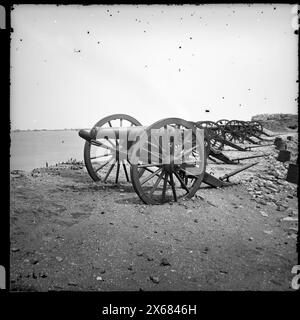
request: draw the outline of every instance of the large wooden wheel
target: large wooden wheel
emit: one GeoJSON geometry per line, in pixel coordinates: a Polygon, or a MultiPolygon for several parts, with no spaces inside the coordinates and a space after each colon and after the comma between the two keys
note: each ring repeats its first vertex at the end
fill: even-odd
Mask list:
{"type": "Polygon", "coordinates": [[[215,151],[220,151],[224,149],[224,143],[218,139],[218,137],[222,139],[223,139],[223,131],[220,126],[216,123],[212,121],[199,121],[196,123],[196,127],[205,129],[208,135],[210,143],[210,147],[215,151]]]}
{"type": "Polygon", "coordinates": [[[226,125],[229,121],[230,120],[225,119],[221,119],[219,120],[215,123],[221,127],[226,125]]]}
{"type": "MultiPolygon", "coordinates": [[[[96,139],[91,142],[86,141],[84,148],[84,159],[85,165],[90,176],[95,181],[100,181],[107,182],[110,176],[115,176],[114,183],[118,183],[120,173],[120,169],[122,167],[127,181],[129,181],[129,175],[126,167],[127,163],[125,160],[120,161],[115,157],[115,153],[119,145],[119,138],[113,139],[108,137],[105,139],[96,139]]],[[[124,114],[114,114],[106,117],[97,122],[91,130],[96,130],[96,128],[129,127],[136,126],[141,126],[140,122],[131,116],[124,114]]]]}
{"type": "Polygon", "coordinates": [[[263,127],[261,123],[257,121],[249,121],[250,126],[252,127],[253,133],[257,136],[261,136],[263,132],[263,127]]]}
{"type": "Polygon", "coordinates": [[[208,153],[207,142],[203,137],[196,134],[197,129],[194,123],[177,118],[168,118],[156,122],[147,128],[140,140],[133,145],[130,151],[131,155],[131,179],[134,189],[142,201],[147,204],[159,204],[171,201],[177,201],[177,199],[184,196],[188,198],[193,197],[199,188],[205,173],[206,163],[208,153]],[[183,143],[179,143],[171,135],[169,140],[165,140],[165,145],[162,141],[167,135],[163,135],[168,131],[173,132],[175,128],[184,141],[188,139],[185,135],[187,131],[186,129],[191,129],[190,133],[189,146],[183,143]],[[150,134],[152,129],[160,129],[161,137],[154,137],[150,134]],[[168,163],[164,162],[162,154],[165,154],[169,149],[170,159],[168,163]],[[144,151],[145,157],[141,156],[144,151]],[[155,154],[153,156],[153,150],[155,150],[155,154]]]}
{"type": "Polygon", "coordinates": [[[242,143],[243,143],[247,134],[246,129],[246,127],[244,121],[236,120],[232,120],[228,122],[227,122],[224,128],[224,135],[226,140],[231,141],[237,143],[237,142],[242,143]]]}

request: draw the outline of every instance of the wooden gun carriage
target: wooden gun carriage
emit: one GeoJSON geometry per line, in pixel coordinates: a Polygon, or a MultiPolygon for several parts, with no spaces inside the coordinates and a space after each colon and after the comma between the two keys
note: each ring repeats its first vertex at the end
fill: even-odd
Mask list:
{"type": "Polygon", "coordinates": [[[147,204],[158,204],[177,200],[182,197],[189,198],[193,197],[203,182],[213,187],[219,187],[231,185],[228,178],[256,164],[255,162],[222,177],[217,178],[206,172],[207,161],[211,147],[211,138],[209,131],[195,123],[178,118],[168,118],[160,120],[149,126],[142,126],[140,122],[134,118],[125,114],[116,114],[104,118],[97,122],[90,131],[80,130],[78,135],[85,140],[84,151],[84,160],[86,168],[91,178],[95,181],[107,182],[110,175],[115,174],[114,183],[118,183],[122,170],[127,181],[131,182],[135,191],[143,202],[147,204]],[[128,171],[128,164],[130,168],[130,175],[128,171]]]}

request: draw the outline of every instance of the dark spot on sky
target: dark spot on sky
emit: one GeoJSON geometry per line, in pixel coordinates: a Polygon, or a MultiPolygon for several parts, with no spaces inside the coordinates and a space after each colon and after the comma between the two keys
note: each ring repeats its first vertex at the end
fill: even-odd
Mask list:
{"type": "Polygon", "coordinates": [[[192,40],[192,37],[188,38],[191,40],[192,40]]]}
{"type": "Polygon", "coordinates": [[[74,49],[74,52],[77,53],[81,52],[81,50],[74,49]]]}
{"type": "Polygon", "coordinates": [[[296,83],[300,82],[298,81],[300,80],[296,80],[296,83]]]}
{"type": "Polygon", "coordinates": [[[276,7],[272,8],[275,10],[276,10],[276,7]]]}
{"type": "Polygon", "coordinates": [[[248,88],[248,91],[250,91],[250,88],[248,88]]]}
{"type": "Polygon", "coordinates": [[[239,106],[242,106],[240,103],[239,106]]]}
{"type": "Polygon", "coordinates": [[[224,99],[224,97],[221,98],[224,99]]]}
{"type": "Polygon", "coordinates": [[[109,10],[106,11],[109,12],[109,10]]]}
{"type": "Polygon", "coordinates": [[[228,26],[228,24],[225,25],[228,26]]]}
{"type": "Polygon", "coordinates": [[[146,33],[145,29],[144,32],[145,33],[146,33]]]}
{"type": "Polygon", "coordinates": [[[148,67],[146,64],[145,67],[148,67]]]}
{"type": "Polygon", "coordinates": [[[100,44],[99,40],[97,43],[98,44],[100,44]]]}
{"type": "Polygon", "coordinates": [[[263,11],[261,11],[261,14],[263,14],[263,11]]]}
{"type": "Polygon", "coordinates": [[[116,12],[119,13],[119,11],[116,12]]]}
{"type": "Polygon", "coordinates": [[[179,49],[181,49],[181,46],[179,46],[179,49]]]}
{"type": "Polygon", "coordinates": [[[87,35],[88,34],[91,32],[87,31],[87,35]]]}
{"type": "Polygon", "coordinates": [[[234,13],[235,13],[235,10],[231,11],[234,13]]]}
{"type": "Polygon", "coordinates": [[[298,35],[298,30],[296,30],[295,29],[294,34],[298,35]]]}
{"type": "Polygon", "coordinates": [[[112,16],[112,14],[109,15],[112,16]]]}
{"type": "Polygon", "coordinates": [[[205,112],[210,112],[210,110],[206,109],[205,112]]]}
{"type": "Polygon", "coordinates": [[[24,41],[22,40],[24,39],[20,39],[20,42],[24,41]]]}
{"type": "Polygon", "coordinates": [[[47,61],[45,58],[44,62],[46,63],[47,61]]]}

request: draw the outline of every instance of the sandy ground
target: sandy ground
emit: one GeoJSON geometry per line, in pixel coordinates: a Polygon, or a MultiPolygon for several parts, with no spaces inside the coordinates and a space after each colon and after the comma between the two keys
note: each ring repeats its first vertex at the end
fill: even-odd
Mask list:
{"type": "MultiPolygon", "coordinates": [[[[51,290],[92,291],[205,290],[291,290],[292,269],[297,263],[298,200],[296,185],[285,181],[288,164],[283,164],[275,160],[279,152],[273,145],[247,153],[228,151],[228,155],[233,158],[253,154],[270,153],[270,157],[258,158],[259,164],[236,176],[232,180],[236,185],[224,188],[214,189],[203,184],[193,199],[153,206],[143,204],[134,191],[130,183],[125,182],[124,176],[119,185],[96,183],[91,180],[84,167],[79,165],[63,164],[54,167],[37,169],[30,173],[15,171],[11,173],[10,225],[11,243],[10,290],[15,291],[47,291],[51,290]]],[[[210,164],[208,170],[219,176],[238,167],[234,165],[210,164]]],[[[298,153],[297,133],[288,133],[295,138],[287,143],[294,159],[298,153]]],[[[252,159],[243,161],[243,165],[256,161],[252,159]]]]}

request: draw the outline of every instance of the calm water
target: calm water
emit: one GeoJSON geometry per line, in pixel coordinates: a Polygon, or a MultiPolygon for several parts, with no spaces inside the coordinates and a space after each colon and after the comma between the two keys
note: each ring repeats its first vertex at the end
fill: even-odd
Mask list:
{"type": "Polygon", "coordinates": [[[22,170],[29,171],[35,168],[46,166],[47,161],[49,165],[53,165],[59,162],[67,160],[71,158],[78,160],[83,160],[83,156],[84,140],[78,136],[78,131],[66,130],[64,131],[37,131],[15,132],[11,132],[10,170],[18,169],[22,170]]]}

